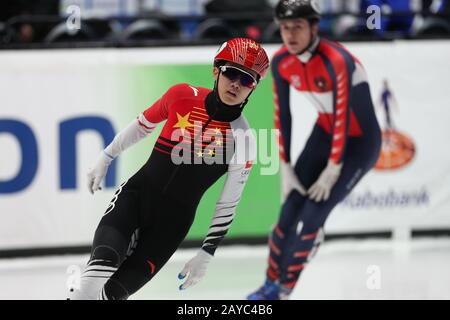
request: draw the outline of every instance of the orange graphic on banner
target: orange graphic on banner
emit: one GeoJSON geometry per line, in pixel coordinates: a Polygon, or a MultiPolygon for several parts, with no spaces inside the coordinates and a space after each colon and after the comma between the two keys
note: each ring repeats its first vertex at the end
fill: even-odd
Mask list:
{"type": "Polygon", "coordinates": [[[403,132],[400,132],[394,123],[392,115],[392,111],[398,109],[398,103],[390,86],[387,79],[383,79],[383,88],[380,97],[380,107],[383,111],[385,120],[384,127],[382,131],[382,144],[380,154],[377,162],[375,166],[375,170],[394,170],[404,166],[411,162],[414,157],[416,152],[416,148],[413,140],[403,132]]]}
{"type": "Polygon", "coordinates": [[[397,169],[409,163],[414,157],[416,150],[414,143],[412,139],[406,135],[395,130],[383,130],[382,135],[382,146],[379,158],[375,166],[375,170],[390,170],[397,169]]]}

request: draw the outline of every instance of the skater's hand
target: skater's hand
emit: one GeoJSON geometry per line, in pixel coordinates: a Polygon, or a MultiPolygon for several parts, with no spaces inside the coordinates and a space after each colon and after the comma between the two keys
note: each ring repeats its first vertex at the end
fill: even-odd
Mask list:
{"type": "Polygon", "coordinates": [[[317,181],[309,188],[308,193],[310,199],[317,202],[324,201],[328,200],[332,189],[339,177],[341,172],[342,164],[336,164],[332,161],[328,161],[327,167],[323,170],[317,181]]]}
{"type": "Polygon", "coordinates": [[[301,195],[306,196],[307,192],[306,190],[300,182],[295,172],[293,167],[288,162],[281,161],[281,177],[282,199],[284,203],[289,194],[293,189],[299,192],[301,195]]]}
{"type": "Polygon", "coordinates": [[[102,151],[94,167],[90,168],[87,175],[88,179],[88,189],[92,195],[96,191],[101,189],[100,185],[108,170],[108,168],[112,161],[112,159],[110,158],[102,151]]]}
{"type": "Polygon", "coordinates": [[[183,269],[178,276],[179,279],[183,279],[189,274],[187,280],[181,285],[180,285],[179,289],[182,290],[186,289],[191,286],[194,285],[200,281],[206,273],[207,268],[208,264],[213,256],[208,253],[202,249],[200,249],[196,256],[186,263],[183,269]]]}

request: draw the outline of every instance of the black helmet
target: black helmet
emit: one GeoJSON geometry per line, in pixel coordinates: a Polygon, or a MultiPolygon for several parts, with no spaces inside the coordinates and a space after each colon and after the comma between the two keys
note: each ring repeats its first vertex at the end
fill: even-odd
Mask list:
{"type": "Polygon", "coordinates": [[[320,11],[319,6],[317,0],[280,0],[275,8],[275,18],[278,20],[290,19],[303,18],[309,20],[320,20],[320,11]]]}

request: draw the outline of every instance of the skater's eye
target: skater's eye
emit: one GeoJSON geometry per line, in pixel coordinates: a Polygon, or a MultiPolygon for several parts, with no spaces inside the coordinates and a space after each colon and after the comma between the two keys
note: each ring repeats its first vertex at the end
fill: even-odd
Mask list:
{"type": "Polygon", "coordinates": [[[232,81],[239,79],[241,84],[242,85],[251,89],[253,89],[256,85],[257,84],[256,80],[253,76],[246,72],[240,69],[230,66],[222,66],[221,69],[222,74],[227,78],[232,81]]]}

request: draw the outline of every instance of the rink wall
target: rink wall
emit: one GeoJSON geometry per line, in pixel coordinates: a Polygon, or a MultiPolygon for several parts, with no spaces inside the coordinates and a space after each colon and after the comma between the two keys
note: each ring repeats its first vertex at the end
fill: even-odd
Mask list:
{"type": "MultiPolygon", "coordinates": [[[[101,150],[115,134],[155,101],[171,85],[184,82],[197,86],[212,87],[213,83],[210,61],[218,47],[175,48],[0,51],[0,250],[83,247],[89,245],[95,229],[115,191],[115,187],[132,175],[148,159],[156,134],[130,149],[117,160],[107,176],[105,190],[93,196],[87,192],[85,174],[101,150]]],[[[378,43],[349,43],[348,47],[362,62],[368,74],[374,102],[379,105],[383,79],[387,79],[397,102],[391,113],[396,130],[386,143],[378,168],[367,175],[344,202],[336,208],[326,224],[327,234],[357,234],[392,232],[402,236],[411,231],[450,230],[450,152],[448,148],[450,110],[448,85],[450,41],[399,41],[378,43]]],[[[251,175],[228,238],[236,240],[266,237],[280,210],[277,148],[273,142],[273,99],[270,75],[254,93],[245,111],[248,121],[257,131],[260,155],[251,175]],[[264,140],[272,141],[264,148],[264,140]]],[[[303,96],[293,93],[290,100],[297,106],[293,115],[296,120],[291,159],[298,156],[315,120],[315,110],[303,96]]],[[[204,197],[188,239],[199,240],[205,235],[223,183],[222,178],[204,197]]],[[[378,111],[380,123],[384,126],[386,115],[380,107],[378,111]]],[[[271,54],[277,46],[267,46],[271,54]]]]}

